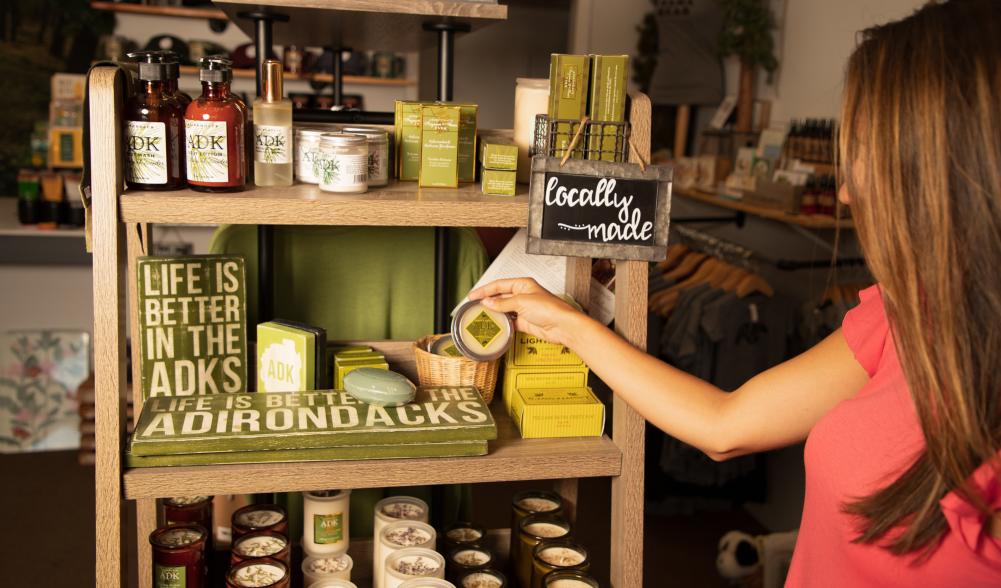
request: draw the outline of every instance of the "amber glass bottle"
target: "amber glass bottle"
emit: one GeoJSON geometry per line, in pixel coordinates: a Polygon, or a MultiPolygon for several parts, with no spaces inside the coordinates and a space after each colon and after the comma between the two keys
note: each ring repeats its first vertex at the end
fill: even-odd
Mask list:
{"type": "Polygon", "coordinates": [[[179,59],[176,53],[169,51],[163,51],[162,61],[167,64],[168,72],[167,91],[179,101],[185,109],[192,102],[192,98],[184,92],[180,91],[178,85],[179,73],[179,59]]]}
{"type": "Polygon", "coordinates": [[[196,190],[212,192],[242,190],[246,180],[246,154],[245,131],[247,109],[240,98],[231,93],[232,63],[228,58],[221,56],[208,56],[200,60],[200,78],[202,85],[202,94],[187,107],[185,117],[185,128],[187,163],[187,178],[189,186],[196,190]]]}
{"type": "Polygon", "coordinates": [[[159,62],[159,58],[151,52],[136,52],[128,55],[138,62],[139,91],[129,99],[125,107],[124,126],[126,161],[126,182],[130,188],[148,190],[173,190],[185,187],[184,158],[184,108],[167,90],[169,75],[167,65],[159,62]]]}

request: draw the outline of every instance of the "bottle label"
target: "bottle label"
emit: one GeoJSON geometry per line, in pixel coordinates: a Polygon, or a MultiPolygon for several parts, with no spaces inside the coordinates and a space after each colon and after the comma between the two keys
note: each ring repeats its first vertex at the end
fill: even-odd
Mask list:
{"type": "Polygon", "coordinates": [[[485,311],[481,311],[481,313],[472,320],[465,328],[468,333],[484,348],[487,348],[490,344],[501,332],[501,327],[485,311]]]}
{"type": "Polygon", "coordinates": [[[337,513],[328,515],[314,514],[314,542],[318,544],[324,544],[337,543],[343,541],[344,537],[343,530],[343,513],[337,513]]]}
{"type": "Polygon", "coordinates": [[[167,566],[156,564],[154,571],[154,588],[186,588],[186,568],[183,566],[167,566]]]}
{"type": "Polygon", "coordinates": [[[321,182],[321,188],[353,187],[366,184],[368,177],[368,155],[328,155],[324,155],[321,182]]]}
{"type": "Polygon", "coordinates": [[[126,147],[127,155],[127,178],[130,182],[146,184],[164,184],[168,183],[166,128],[165,124],[161,122],[150,122],[128,121],[126,127],[127,143],[126,147]]]}
{"type": "Polygon", "coordinates": [[[186,144],[187,178],[193,181],[211,183],[229,183],[229,155],[227,145],[227,124],[223,121],[198,121],[185,119],[186,144]]]}
{"type": "Polygon", "coordinates": [[[290,149],[292,142],[291,127],[276,125],[262,125],[254,124],[255,140],[255,159],[257,163],[276,164],[288,164],[290,160],[290,149]]]}

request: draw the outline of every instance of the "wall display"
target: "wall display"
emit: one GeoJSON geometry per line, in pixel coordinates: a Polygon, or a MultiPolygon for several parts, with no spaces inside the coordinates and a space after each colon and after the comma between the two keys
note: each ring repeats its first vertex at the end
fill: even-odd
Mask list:
{"type": "Polygon", "coordinates": [[[647,166],[645,172],[634,164],[569,160],[562,167],[559,159],[537,156],[532,163],[527,249],[529,253],[632,260],[660,261],[664,259],[667,245],[671,191],[671,169],[659,166],[647,166]]]}
{"type": "Polygon", "coordinates": [[[479,301],[466,301],[454,313],[451,328],[452,340],[457,348],[465,357],[478,361],[491,361],[505,354],[514,337],[515,329],[514,319],[508,315],[488,308],[479,301]]]}
{"type": "Polygon", "coordinates": [[[241,392],[247,391],[246,289],[243,257],[228,255],[197,255],[176,257],[139,257],[137,265],[138,350],[142,368],[141,383],[142,398],[241,392]]]}

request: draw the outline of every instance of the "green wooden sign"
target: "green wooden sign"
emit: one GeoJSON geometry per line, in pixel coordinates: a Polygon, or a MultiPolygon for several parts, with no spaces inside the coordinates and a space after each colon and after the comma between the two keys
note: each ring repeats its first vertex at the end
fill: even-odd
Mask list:
{"type": "Polygon", "coordinates": [[[496,425],[487,405],[474,387],[419,388],[414,403],[396,407],[383,407],[364,404],[341,390],[270,393],[210,395],[194,398],[152,398],[144,404],[131,445],[131,454],[143,456],[244,451],[285,450],[332,447],[474,441],[496,439],[496,425]]]}
{"type": "Polygon", "coordinates": [[[137,264],[138,326],[138,358],[141,362],[142,398],[198,396],[210,394],[246,392],[247,386],[246,292],[243,256],[221,255],[197,255],[173,257],[140,257],[137,264]]]}

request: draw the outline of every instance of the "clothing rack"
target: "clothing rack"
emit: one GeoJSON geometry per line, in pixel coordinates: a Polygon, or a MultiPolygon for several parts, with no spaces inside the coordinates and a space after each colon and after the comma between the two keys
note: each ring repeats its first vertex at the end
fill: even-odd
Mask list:
{"type": "Polygon", "coordinates": [[[722,259],[732,264],[752,270],[754,266],[769,265],[783,271],[794,271],[804,269],[820,269],[832,267],[865,266],[865,260],[861,258],[838,258],[832,261],[824,260],[815,260],[807,261],[770,258],[750,249],[698,230],[676,224],[671,231],[673,237],[694,249],[722,259]]]}

